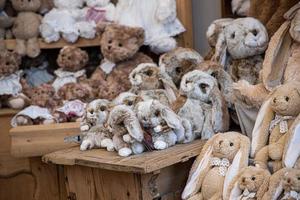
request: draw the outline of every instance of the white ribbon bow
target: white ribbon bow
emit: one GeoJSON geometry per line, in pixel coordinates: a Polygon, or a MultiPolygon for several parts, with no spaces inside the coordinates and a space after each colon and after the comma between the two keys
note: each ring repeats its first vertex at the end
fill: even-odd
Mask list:
{"type": "Polygon", "coordinates": [[[271,123],[269,129],[270,133],[279,123],[280,133],[282,133],[282,134],[287,132],[288,130],[288,125],[287,121],[291,119],[295,119],[294,118],[293,116],[285,116],[277,115],[276,113],[275,119],[271,121],[271,123]]]}
{"type": "Polygon", "coordinates": [[[229,168],[230,164],[229,160],[225,158],[221,159],[216,157],[212,157],[210,163],[211,161],[211,166],[214,166],[219,167],[219,173],[221,176],[225,176],[227,172],[228,166],[229,168]]]}
{"type": "Polygon", "coordinates": [[[300,194],[295,191],[289,191],[291,192],[286,192],[284,196],[281,200],[287,200],[292,198],[296,200],[300,200],[300,194]]]}
{"type": "Polygon", "coordinates": [[[246,200],[255,198],[256,194],[257,193],[252,192],[251,194],[248,189],[245,189],[241,196],[239,196],[238,200],[246,200]]]}

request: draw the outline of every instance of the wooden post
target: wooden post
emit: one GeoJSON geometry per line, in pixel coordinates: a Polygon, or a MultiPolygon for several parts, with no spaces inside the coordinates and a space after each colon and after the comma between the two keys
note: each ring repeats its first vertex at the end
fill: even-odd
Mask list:
{"type": "Polygon", "coordinates": [[[192,0],[177,0],[177,13],[178,17],[186,29],[186,32],[179,36],[178,37],[178,42],[179,46],[190,48],[193,48],[194,44],[193,39],[193,29],[192,10],[192,0]]]}

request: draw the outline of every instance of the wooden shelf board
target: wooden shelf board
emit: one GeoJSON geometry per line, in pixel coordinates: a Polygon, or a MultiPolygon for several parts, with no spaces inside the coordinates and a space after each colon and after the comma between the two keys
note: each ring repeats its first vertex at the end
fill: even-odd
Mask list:
{"type": "Polygon", "coordinates": [[[5,108],[4,109],[0,109],[0,117],[7,116],[12,116],[18,113],[20,110],[17,110],[5,108]]]}
{"type": "Polygon", "coordinates": [[[79,147],[75,147],[68,149],[62,150],[52,153],[43,156],[43,161],[47,163],[52,163],[60,165],[77,165],[116,171],[136,173],[144,174],[153,172],[175,164],[177,163],[184,162],[200,154],[201,150],[206,141],[197,140],[189,144],[179,144],[165,150],[160,151],[146,152],[142,154],[138,155],[134,155],[129,157],[122,157],[118,156],[116,152],[109,152],[103,149],[96,149],[88,151],[80,151],[79,147]]]}
{"type": "MultiPolygon", "coordinates": [[[[70,46],[85,47],[89,47],[100,46],[100,37],[97,37],[93,39],[85,39],[81,38],[75,43],[69,43],[61,39],[57,42],[50,43],[46,43],[41,39],[39,39],[40,48],[43,49],[54,49],[61,48],[65,46],[70,46]]],[[[16,44],[16,40],[14,39],[8,39],[10,40],[5,40],[7,49],[12,50],[15,48],[16,44]]]]}

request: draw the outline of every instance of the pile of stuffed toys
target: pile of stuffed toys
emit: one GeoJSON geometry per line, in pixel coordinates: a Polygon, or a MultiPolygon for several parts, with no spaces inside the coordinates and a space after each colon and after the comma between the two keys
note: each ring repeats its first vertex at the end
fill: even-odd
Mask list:
{"type": "MultiPolygon", "coordinates": [[[[204,58],[192,49],[177,47],[174,36],[183,32],[184,28],[176,16],[176,0],[119,0],[116,5],[104,0],[77,0],[72,3],[62,0],[54,0],[52,6],[44,6],[48,1],[30,0],[11,0],[13,7],[18,11],[17,18],[10,19],[6,14],[0,17],[0,37],[5,38],[12,34],[17,40],[17,48],[15,52],[9,51],[0,41],[0,106],[22,110],[12,119],[12,126],[59,123],[80,121],[81,139],[80,149],[84,151],[95,148],[103,148],[109,151],[116,151],[119,155],[124,157],[149,151],[166,149],[177,144],[189,143],[197,139],[208,140],[193,165],[185,188],[182,194],[182,199],[267,200],[271,199],[300,200],[300,72],[299,68],[300,58],[300,4],[291,0],[284,5],[274,0],[281,9],[265,11],[263,16],[247,17],[235,19],[227,18],[214,21],[207,30],[207,38],[212,50],[209,55],[204,58]],[[92,38],[97,34],[101,34],[100,47],[103,58],[97,68],[90,73],[87,66],[93,55],[84,49],[72,46],[66,46],[60,50],[56,63],[58,67],[52,74],[47,71],[48,62],[40,54],[37,41],[39,32],[46,42],[54,42],[62,38],[69,42],[75,42],[79,37],[92,38]],[[22,55],[37,58],[24,70],[20,70],[22,55]],[[156,62],[140,49],[145,45],[160,58],[156,62]],[[1,20],[3,16],[12,21],[2,28],[1,20]],[[276,21],[280,24],[274,32],[276,23],[268,27],[269,22],[276,21]],[[230,131],[232,127],[240,127],[241,133],[230,131]],[[26,29],[28,20],[36,28],[26,29]],[[43,14],[43,18],[38,15],[38,11],[43,14]]],[[[259,7],[255,0],[249,11],[250,1],[232,1],[234,13],[245,16],[252,16],[259,7]]]]}

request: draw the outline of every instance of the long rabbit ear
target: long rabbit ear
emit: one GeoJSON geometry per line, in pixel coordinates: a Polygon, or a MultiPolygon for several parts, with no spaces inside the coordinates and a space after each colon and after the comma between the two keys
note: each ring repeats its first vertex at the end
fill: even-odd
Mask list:
{"type": "Polygon", "coordinates": [[[223,32],[219,34],[219,35],[215,49],[215,54],[212,59],[212,61],[216,62],[222,65],[222,66],[226,66],[225,65],[227,61],[227,45],[226,38],[224,32],[223,32]]]}
{"type": "Polygon", "coordinates": [[[209,169],[210,164],[210,160],[212,157],[212,152],[213,148],[212,146],[214,141],[218,136],[219,135],[215,135],[209,140],[208,140],[201,151],[200,155],[197,157],[193,164],[189,174],[188,180],[185,187],[181,197],[185,200],[186,199],[188,199],[194,195],[199,191],[202,184],[203,178],[204,180],[205,175],[209,169]]]}
{"type": "Polygon", "coordinates": [[[248,137],[243,135],[239,133],[235,133],[240,139],[240,148],[238,152],[236,154],[234,158],[232,163],[228,169],[228,170],[225,177],[223,191],[223,198],[225,198],[228,194],[228,189],[229,185],[232,181],[235,176],[239,173],[241,169],[247,167],[248,165],[248,161],[250,150],[250,141],[248,137]]]}
{"type": "Polygon", "coordinates": [[[177,96],[179,96],[179,92],[177,88],[170,77],[165,73],[162,73],[160,78],[163,84],[165,91],[166,89],[166,94],[170,103],[174,103],[172,102],[176,101],[177,96]]]}
{"type": "Polygon", "coordinates": [[[280,170],[273,174],[270,178],[268,190],[263,197],[263,200],[277,200],[283,191],[282,180],[282,178],[284,175],[288,170],[287,168],[284,168],[280,170]]]}
{"type": "Polygon", "coordinates": [[[251,157],[254,158],[256,153],[267,144],[269,135],[269,127],[270,123],[273,119],[275,114],[271,108],[271,100],[269,97],[269,99],[265,101],[263,105],[261,107],[257,116],[257,117],[252,134],[251,153],[251,157]]]}
{"type": "Polygon", "coordinates": [[[264,180],[262,184],[259,188],[256,194],[257,199],[262,199],[264,195],[267,191],[269,186],[269,183],[271,175],[270,175],[269,171],[265,170],[264,171],[264,180]]]}
{"type": "Polygon", "coordinates": [[[295,16],[297,12],[300,8],[300,3],[298,3],[291,8],[284,14],[284,18],[288,20],[292,20],[295,16]]]}
{"type": "Polygon", "coordinates": [[[273,36],[270,41],[268,49],[267,48],[265,59],[263,63],[262,74],[262,80],[266,88],[270,91],[272,91],[276,86],[281,85],[281,81],[285,70],[288,59],[290,55],[290,48],[292,43],[292,39],[289,33],[289,30],[290,22],[284,22],[278,30],[273,36]]]}
{"type": "Polygon", "coordinates": [[[160,113],[162,118],[166,121],[168,126],[174,129],[180,129],[182,126],[181,120],[177,114],[175,113],[169,108],[165,106],[163,106],[160,113]]]}
{"type": "Polygon", "coordinates": [[[138,119],[135,114],[132,110],[128,108],[127,113],[128,111],[129,116],[127,116],[124,120],[124,124],[130,136],[131,136],[135,139],[140,142],[142,142],[144,138],[143,131],[141,127],[138,119]]]}
{"type": "Polygon", "coordinates": [[[240,177],[244,172],[246,168],[241,171],[240,171],[238,175],[234,177],[234,178],[229,185],[227,195],[225,199],[225,200],[229,200],[234,199],[232,200],[238,199],[238,198],[242,193],[242,191],[239,186],[238,181],[240,178],[240,177]]]}
{"type": "Polygon", "coordinates": [[[286,145],[284,150],[283,159],[283,163],[285,167],[292,168],[294,167],[296,162],[300,156],[300,150],[299,146],[300,142],[300,114],[294,122],[289,132],[288,132],[286,145]]]}

